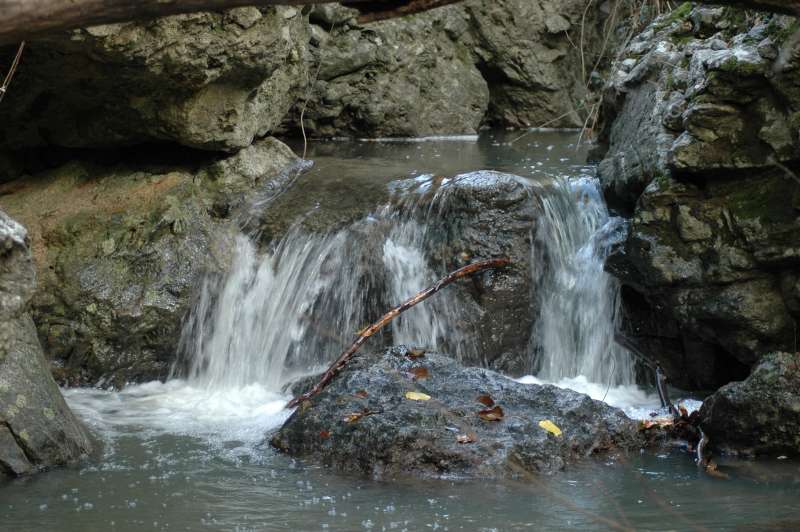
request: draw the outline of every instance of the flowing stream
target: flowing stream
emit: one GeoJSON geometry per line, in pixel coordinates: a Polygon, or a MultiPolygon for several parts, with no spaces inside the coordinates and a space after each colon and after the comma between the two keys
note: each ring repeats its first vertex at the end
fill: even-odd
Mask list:
{"type": "MultiPolygon", "coordinates": [[[[414,179],[422,188],[436,175],[450,176],[486,167],[515,174],[543,193],[530,196],[542,210],[530,254],[540,315],[532,332],[527,355],[534,373],[519,382],[550,382],[582,391],[642,418],[659,406],[655,395],[634,385],[632,358],[612,341],[620,310],[616,285],[602,267],[609,250],[623,236],[623,222],[609,214],[572,133],[533,133],[513,143],[505,134],[414,143],[318,143],[309,154],[318,164],[273,206],[275,242],[265,249],[244,233],[237,238],[230,274],[206,279],[182,337],[180,362],[169,381],[130,386],[121,391],[64,389],[66,399],[102,443],[102,454],[82,466],[15,481],[0,491],[0,528],[11,530],[437,530],[598,529],[613,521],[623,527],[662,530],[699,526],[730,530],[738,523],[775,521],[798,516],[799,464],[722,462],[735,479],[723,484],[702,475],[682,453],[646,454],[601,463],[590,461],[533,485],[513,482],[379,482],[332,473],[275,453],[263,438],[287,418],[285,384],[319,370],[351,342],[354,333],[390,307],[420,290],[446,272],[433,271],[426,249],[430,220],[440,215],[434,202],[422,218],[408,215],[414,205],[388,203],[387,186],[399,179],[414,179]],[[313,220],[322,220],[337,230],[307,232],[313,220]],[[279,216],[284,208],[308,218],[291,220],[279,216]]],[[[464,327],[457,293],[447,290],[402,315],[384,335],[370,340],[370,348],[399,343],[443,350],[465,359],[478,355],[473,335],[464,327]]]]}

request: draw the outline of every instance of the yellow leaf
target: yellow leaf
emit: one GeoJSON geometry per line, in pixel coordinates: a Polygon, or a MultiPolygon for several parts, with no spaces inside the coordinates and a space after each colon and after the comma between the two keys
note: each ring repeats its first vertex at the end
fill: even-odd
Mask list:
{"type": "Polygon", "coordinates": [[[425,401],[430,400],[432,397],[428,395],[423,393],[417,392],[406,392],[405,397],[410,400],[425,401]]]}
{"type": "Polygon", "coordinates": [[[539,426],[543,429],[557,436],[561,436],[562,432],[560,428],[553,423],[552,421],[548,420],[543,420],[539,422],[539,426]]]}

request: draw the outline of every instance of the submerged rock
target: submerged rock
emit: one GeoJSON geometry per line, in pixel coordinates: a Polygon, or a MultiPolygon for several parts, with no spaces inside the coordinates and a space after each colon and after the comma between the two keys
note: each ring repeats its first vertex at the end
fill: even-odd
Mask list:
{"type": "Polygon", "coordinates": [[[295,175],[288,169],[298,162],[291,149],[273,139],[265,139],[228,158],[216,161],[192,152],[188,161],[106,165],[78,160],[48,172],[4,185],[9,193],[2,197],[3,206],[29,226],[40,282],[31,306],[44,348],[55,364],[57,376],[62,383],[122,386],[127,382],[164,378],[175,359],[183,319],[205,274],[225,271],[231,256],[231,238],[247,218],[249,204],[265,202],[295,175]]]}
{"type": "Polygon", "coordinates": [[[769,455],[786,454],[794,456],[800,455],[800,354],[778,352],[764,356],[748,378],[741,382],[733,382],[721,388],[704,401],[700,411],[701,427],[709,438],[712,446],[721,450],[736,453],[769,455]]]}
{"type": "Polygon", "coordinates": [[[359,354],[323,392],[300,406],[271,440],[273,446],[293,456],[307,458],[341,470],[379,477],[411,476],[426,477],[514,477],[559,471],[574,461],[599,453],[637,448],[641,443],[636,424],[619,410],[579,393],[550,386],[520,384],[489,370],[464,367],[450,357],[432,353],[413,359],[402,345],[380,354],[359,354]],[[489,407],[477,399],[487,394],[502,411],[502,420],[485,421],[477,413],[489,407]],[[539,425],[547,419],[563,432],[559,437],[539,425]],[[406,397],[407,392],[426,393],[430,400],[413,400],[406,397]]]}
{"type": "Polygon", "coordinates": [[[34,472],[39,469],[64,464],[76,460],[90,451],[91,444],[87,433],[68,408],[50,373],[29,312],[29,303],[34,291],[35,275],[28,244],[27,231],[0,210],[0,479],[34,472]]]}
{"type": "Polygon", "coordinates": [[[655,21],[625,48],[605,92],[605,125],[600,139],[605,152],[597,170],[610,204],[632,215],[628,239],[607,266],[622,282],[627,334],[643,352],[659,361],[676,387],[707,390],[744,377],[763,352],[791,349],[799,313],[794,294],[796,272],[800,266],[800,184],[794,166],[800,154],[800,141],[795,124],[800,107],[800,94],[790,89],[798,72],[796,26],[793,18],[765,15],[753,18],[738,17],[735,10],[686,5],[655,21]]]}

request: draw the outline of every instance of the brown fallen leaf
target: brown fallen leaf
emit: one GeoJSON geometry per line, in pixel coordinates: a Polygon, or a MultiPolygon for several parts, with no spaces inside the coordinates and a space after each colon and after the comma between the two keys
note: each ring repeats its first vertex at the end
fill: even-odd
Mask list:
{"type": "Polygon", "coordinates": [[[726,474],[718,470],[717,464],[709,459],[708,463],[705,467],[706,473],[715,478],[722,479],[729,479],[730,477],[726,474]]]}
{"type": "Polygon", "coordinates": [[[362,412],[355,412],[350,414],[349,414],[344,417],[343,420],[346,423],[353,423],[359,420],[363,417],[364,417],[364,413],[362,412]]]}
{"type": "Polygon", "coordinates": [[[354,393],[353,395],[360,398],[365,398],[368,396],[368,392],[365,390],[359,390],[355,392],[354,393]]]}
{"type": "Polygon", "coordinates": [[[415,367],[410,369],[408,373],[416,380],[425,379],[429,377],[429,372],[427,368],[423,367],[415,367]]]}
{"type": "Polygon", "coordinates": [[[489,421],[501,421],[504,417],[504,413],[501,407],[498,405],[490,409],[481,410],[477,414],[482,420],[489,421]]]}
{"type": "Polygon", "coordinates": [[[494,406],[495,402],[494,401],[488,394],[483,394],[485,395],[480,395],[477,399],[478,402],[485,405],[485,406],[490,408],[494,406]]]}
{"type": "Polygon", "coordinates": [[[415,359],[420,358],[425,356],[426,351],[421,349],[412,349],[414,350],[409,350],[407,353],[407,357],[413,359],[415,359]]]}
{"type": "Polygon", "coordinates": [[[319,435],[321,438],[326,439],[330,437],[330,432],[326,430],[321,430],[323,431],[320,431],[319,435]]]}
{"type": "Polygon", "coordinates": [[[459,434],[456,439],[459,444],[464,444],[473,443],[477,440],[477,436],[474,432],[470,432],[465,434],[459,434]]]}

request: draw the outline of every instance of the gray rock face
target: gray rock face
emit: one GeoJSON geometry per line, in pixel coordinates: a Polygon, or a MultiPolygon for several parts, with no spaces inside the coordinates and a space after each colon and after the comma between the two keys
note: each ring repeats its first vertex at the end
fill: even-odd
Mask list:
{"type": "Polygon", "coordinates": [[[21,180],[18,189],[2,198],[4,206],[30,226],[40,283],[33,301],[33,313],[45,350],[55,363],[58,380],[71,384],[99,384],[120,386],[129,381],[165,377],[175,356],[182,321],[203,274],[224,271],[230,257],[230,239],[247,207],[281,188],[291,176],[283,171],[298,161],[290,149],[274,139],[265,139],[220,162],[206,161],[197,166],[174,164],[163,166],[107,166],[74,162],[31,179],[21,180]]]}
{"type": "Polygon", "coordinates": [[[340,470],[378,477],[518,477],[561,470],[576,460],[602,452],[633,449],[641,444],[636,424],[618,410],[579,393],[554,387],[519,384],[489,370],[463,367],[450,357],[431,353],[412,361],[405,347],[397,347],[379,355],[360,354],[321,394],[300,406],[271,440],[273,446],[294,456],[308,458],[340,470]],[[476,400],[482,395],[489,395],[505,414],[501,421],[484,421],[477,413],[487,407],[476,400]],[[564,432],[561,436],[552,435],[538,425],[548,419],[564,432]],[[408,391],[425,393],[432,398],[426,401],[409,400],[405,395],[408,391]],[[426,368],[427,378],[414,379],[413,368],[426,368]],[[476,440],[470,443],[458,443],[459,434],[476,440]],[[350,423],[344,418],[354,413],[364,416],[350,423]]]}
{"type": "MultiPolygon", "coordinates": [[[[609,16],[596,2],[587,11],[584,1],[474,0],[410,17],[359,25],[354,10],[335,5],[315,7],[310,20],[293,7],[262,8],[244,7],[222,12],[173,16],[152,21],[92,27],[28,44],[22,66],[0,112],[0,123],[15,124],[0,131],[0,150],[17,151],[14,158],[0,152],[0,176],[17,174],[22,150],[53,146],[72,148],[120,146],[149,142],[172,142],[206,150],[236,151],[282,126],[292,134],[299,134],[301,112],[307,133],[314,136],[404,136],[473,133],[485,122],[503,126],[580,126],[587,110],[587,77],[597,59],[584,67],[574,43],[580,41],[586,49],[610,51],[613,39],[601,34],[609,16]]],[[[5,48],[0,53],[13,55],[14,49],[5,48]]]]}
{"type": "Polygon", "coordinates": [[[800,455],[800,356],[796,353],[772,353],[762,358],[749,377],[742,382],[734,382],[724,386],[704,401],[701,411],[701,425],[714,447],[730,452],[752,454],[781,454],[800,455]]]}
{"type": "Polygon", "coordinates": [[[575,0],[565,2],[513,0],[473,1],[405,18],[360,25],[355,22],[355,11],[335,6],[317,7],[311,15],[311,49],[316,64],[309,69],[318,78],[306,97],[301,99],[285,126],[298,132],[300,113],[303,109],[306,132],[314,136],[413,136],[449,133],[474,133],[483,123],[519,127],[543,125],[576,127],[582,125],[585,111],[580,108],[587,95],[577,51],[570,43],[583,23],[586,46],[600,48],[599,30],[605,15],[596,7],[584,13],[585,3],[575,0]]]}
{"type": "Polygon", "coordinates": [[[88,435],[67,406],[48,369],[28,308],[34,289],[35,277],[25,229],[0,210],[0,479],[31,473],[43,468],[64,464],[76,460],[90,451],[91,445],[88,435]]]}
{"type": "Polygon", "coordinates": [[[46,41],[29,43],[22,66],[0,112],[0,123],[16,125],[0,131],[0,146],[19,148],[53,145],[67,147],[103,147],[153,141],[167,141],[204,149],[230,151],[248,146],[256,136],[263,136],[278,125],[295,100],[296,90],[306,77],[305,47],[308,40],[308,23],[296,8],[284,7],[259,9],[249,6],[222,13],[202,13],[169,17],[148,22],[100,26],[77,31],[46,41]]]}
{"type": "Polygon", "coordinates": [[[659,19],[629,44],[616,68],[606,92],[606,123],[602,137],[607,151],[598,169],[608,200],[619,209],[632,213],[629,236],[622,250],[609,260],[609,268],[624,282],[623,297],[628,317],[628,333],[644,352],[659,360],[674,384],[686,388],[713,388],[744,376],[764,352],[791,348],[798,315],[793,298],[792,272],[800,268],[800,185],[792,167],[800,152],[795,119],[800,103],[786,87],[797,66],[790,62],[781,66],[777,57],[791,56],[797,45],[790,37],[793,20],[777,17],[765,18],[748,27],[723,9],[685,7],[659,19]]]}

